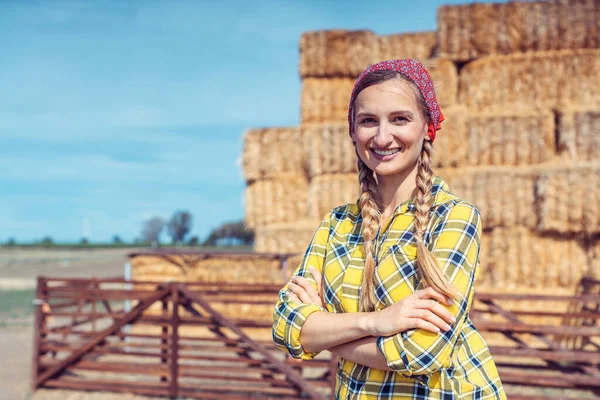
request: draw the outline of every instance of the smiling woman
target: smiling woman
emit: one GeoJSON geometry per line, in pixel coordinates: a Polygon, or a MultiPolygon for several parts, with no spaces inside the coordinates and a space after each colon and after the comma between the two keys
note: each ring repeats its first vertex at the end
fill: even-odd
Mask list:
{"type": "Polygon", "coordinates": [[[325,216],[292,279],[281,291],[274,313],[273,336],[275,343],[296,358],[310,359],[323,350],[328,350],[338,357],[335,399],[506,399],[495,364],[487,346],[469,318],[475,284],[479,271],[479,248],[482,229],[479,211],[471,204],[458,198],[441,178],[433,174],[431,167],[432,144],[444,118],[439,108],[429,73],[416,60],[391,60],[372,65],[356,81],[351,97],[348,116],[349,131],[358,159],[359,180],[362,192],[357,202],[336,207],[325,216]]]}

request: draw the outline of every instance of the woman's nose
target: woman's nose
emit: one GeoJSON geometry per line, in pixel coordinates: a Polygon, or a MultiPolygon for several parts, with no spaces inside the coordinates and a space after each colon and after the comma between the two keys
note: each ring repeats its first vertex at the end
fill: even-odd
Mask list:
{"type": "Polygon", "coordinates": [[[375,145],[380,148],[385,148],[389,146],[393,141],[393,137],[391,133],[391,126],[384,121],[379,124],[376,135],[373,139],[375,145]]]}

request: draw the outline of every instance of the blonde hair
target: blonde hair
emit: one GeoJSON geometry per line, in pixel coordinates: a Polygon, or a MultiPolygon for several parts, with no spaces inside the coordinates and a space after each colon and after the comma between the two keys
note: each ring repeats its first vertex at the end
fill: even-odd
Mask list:
{"type": "MultiPolygon", "coordinates": [[[[455,300],[460,294],[456,289],[444,276],[436,259],[424,243],[424,236],[430,221],[430,212],[433,200],[432,191],[432,182],[433,174],[431,163],[433,145],[431,141],[424,140],[423,147],[417,165],[416,189],[412,198],[415,204],[416,211],[415,228],[415,237],[417,244],[417,253],[418,271],[425,286],[431,288],[455,300]]],[[[359,201],[362,218],[362,232],[366,254],[366,258],[359,302],[359,310],[364,312],[373,311],[376,303],[374,283],[375,260],[374,253],[374,239],[382,224],[381,205],[378,197],[377,184],[373,171],[361,159],[355,144],[355,149],[357,156],[357,163],[359,174],[359,183],[362,191],[359,201]]],[[[382,74],[382,79],[370,79],[368,86],[389,79],[399,77],[410,83],[415,89],[418,104],[425,119],[429,122],[430,118],[422,95],[414,83],[400,74],[382,74]]],[[[357,93],[367,87],[363,86],[357,93]]]]}

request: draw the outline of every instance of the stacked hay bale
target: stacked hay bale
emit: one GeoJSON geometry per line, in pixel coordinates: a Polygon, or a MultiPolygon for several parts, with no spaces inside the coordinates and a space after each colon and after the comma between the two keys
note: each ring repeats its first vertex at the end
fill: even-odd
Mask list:
{"type": "MultiPolygon", "coordinates": [[[[536,293],[572,293],[583,274],[591,274],[599,258],[600,216],[598,191],[600,170],[600,8],[595,0],[557,0],[444,6],[438,10],[438,32],[379,36],[369,31],[320,31],[303,34],[300,43],[300,74],[302,79],[300,136],[303,144],[307,187],[305,244],[310,240],[310,223],[316,227],[322,216],[334,206],[355,201],[358,195],[356,157],[347,133],[347,106],[354,80],[365,67],[379,60],[395,58],[415,58],[421,60],[431,72],[442,109],[446,118],[434,147],[434,171],[447,181],[454,192],[475,204],[482,213],[484,227],[479,288],[485,290],[536,293]]],[[[259,250],[278,251],[268,246],[260,246],[259,250]]],[[[247,140],[246,151],[251,147],[247,140]]]]}
{"type": "MultiPolygon", "coordinates": [[[[600,227],[599,199],[600,169],[600,54],[598,2],[593,0],[576,1],[544,1],[444,6],[438,10],[437,54],[455,62],[460,68],[457,102],[467,111],[466,132],[457,135],[452,131],[443,132],[464,142],[466,156],[438,171],[458,194],[476,204],[482,213],[485,228],[482,247],[479,289],[506,292],[572,294],[582,276],[596,274],[594,270],[600,227]]],[[[549,309],[549,304],[528,304],[530,310],[549,309]]],[[[555,305],[565,310],[566,304],[555,305]]]]}

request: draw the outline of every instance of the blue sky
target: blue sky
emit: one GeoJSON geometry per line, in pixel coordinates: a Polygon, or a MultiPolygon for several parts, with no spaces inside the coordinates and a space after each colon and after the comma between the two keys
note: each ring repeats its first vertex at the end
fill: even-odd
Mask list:
{"type": "Polygon", "coordinates": [[[301,81],[298,74],[298,42],[304,31],[339,28],[350,29],[370,29],[380,34],[435,30],[437,6],[466,1],[378,1],[369,6],[366,1],[273,1],[0,1],[0,179],[0,243],[13,236],[19,242],[32,241],[48,235],[59,241],[78,241],[86,231],[93,241],[110,241],[115,233],[128,241],[139,235],[143,221],[157,215],[168,219],[176,209],[188,209],[194,216],[193,234],[203,238],[220,223],[244,218],[243,195],[245,186],[238,160],[242,151],[242,135],[246,128],[298,125],[301,81]]]}

